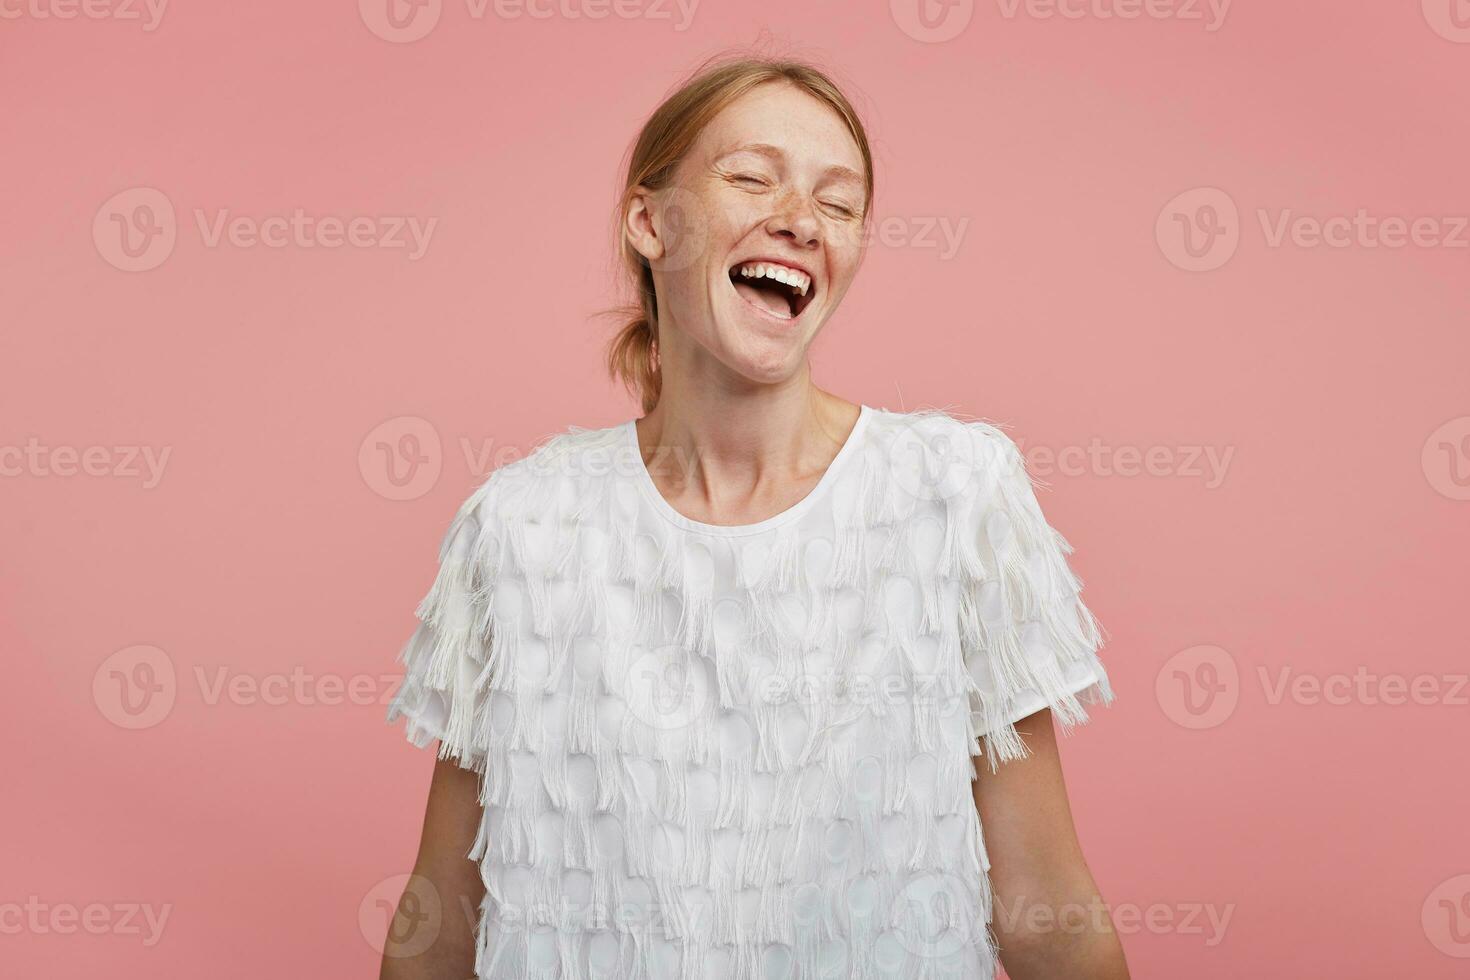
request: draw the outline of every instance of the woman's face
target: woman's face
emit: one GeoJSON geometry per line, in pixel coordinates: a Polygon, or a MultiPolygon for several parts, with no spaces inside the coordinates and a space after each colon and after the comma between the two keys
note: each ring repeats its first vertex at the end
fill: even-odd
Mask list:
{"type": "Polygon", "coordinates": [[[728,369],[752,381],[767,383],[790,378],[804,363],[807,349],[840,303],[855,276],[863,254],[864,165],[858,146],[839,115],[824,103],[789,83],[772,83],[757,87],[726,107],[706,127],[678,167],[672,186],[638,198],[629,213],[628,230],[633,244],[651,263],[658,299],[661,360],[667,366],[671,359],[695,371],[704,351],[728,369]]]}

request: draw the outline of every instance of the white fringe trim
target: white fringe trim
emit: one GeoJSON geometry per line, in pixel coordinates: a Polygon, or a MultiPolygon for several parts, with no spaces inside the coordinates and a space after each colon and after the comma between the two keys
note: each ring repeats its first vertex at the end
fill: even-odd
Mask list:
{"type": "MultiPolygon", "coordinates": [[[[1014,722],[1049,707],[1064,730],[1087,720],[1085,706],[1114,698],[1097,652],[1105,635],[1080,598],[1082,584],[1066,564],[1071,545],[1046,523],[1017,446],[994,425],[936,409],[871,418],[865,445],[832,491],[830,546],[814,547],[793,521],[765,534],[716,539],[638,521],[640,492],[617,472],[620,431],[572,429],[491,475],[459,508],[442,540],[437,577],[416,611],[421,622],[398,656],[406,672],[387,719],[405,718],[407,738],[479,773],[482,819],[471,853],[487,885],[478,931],[476,972],[485,977],[590,977],[579,929],[613,962],[605,977],[701,977],[709,944],[720,946],[737,978],[763,976],[767,945],[782,944],[796,977],[811,976],[834,941],[871,954],[880,938],[913,929],[914,895],[897,883],[931,876],[982,920],[958,950],[971,976],[989,976],[996,957],[988,858],[970,790],[980,754],[995,768],[1028,753],[1014,722]],[[826,666],[844,682],[874,668],[871,642],[907,689],[933,693],[895,706],[818,699],[806,705],[805,737],[789,744],[781,738],[784,705],[751,701],[762,670],[793,678],[826,666]],[[697,723],[673,731],[644,725],[631,709],[608,715],[604,693],[651,651],[635,643],[646,636],[665,636],[664,665],[702,683],[708,700],[697,723]],[[906,427],[973,470],[926,500],[904,492],[885,444],[906,427]],[[657,929],[595,917],[629,903],[663,909],[657,929]],[[812,893],[835,857],[860,894],[812,893]],[[744,591],[742,602],[715,601],[712,575],[730,574],[744,591]],[[581,910],[559,908],[573,874],[582,875],[581,910]],[[855,743],[847,731],[861,724],[881,724],[882,740],[855,743]],[[705,798],[687,782],[690,766],[713,773],[705,798]],[[886,602],[889,589],[912,590],[918,606],[886,602]],[[703,889],[707,905],[690,908],[685,889],[703,889]]],[[[947,959],[919,956],[896,975],[861,955],[847,965],[846,977],[938,977],[947,959]]]]}

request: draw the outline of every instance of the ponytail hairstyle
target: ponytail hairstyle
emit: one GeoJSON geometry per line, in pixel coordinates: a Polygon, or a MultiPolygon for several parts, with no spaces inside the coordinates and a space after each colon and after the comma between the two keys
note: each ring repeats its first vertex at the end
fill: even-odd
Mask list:
{"type": "Polygon", "coordinates": [[[658,352],[658,306],[651,266],[627,239],[624,220],[635,190],[641,186],[657,191],[669,185],[678,166],[705,127],[723,108],[759,85],[784,80],[830,106],[842,118],[861,152],[866,177],[865,214],[873,197],[873,161],[867,135],[853,105],[828,75],[808,63],[792,60],[742,56],[708,61],[663,101],[644,124],[629,155],[624,186],[616,214],[616,239],[623,267],[634,289],[634,302],[618,311],[626,319],[607,348],[607,365],[611,376],[638,398],[646,415],[659,401],[662,382],[658,352]]]}

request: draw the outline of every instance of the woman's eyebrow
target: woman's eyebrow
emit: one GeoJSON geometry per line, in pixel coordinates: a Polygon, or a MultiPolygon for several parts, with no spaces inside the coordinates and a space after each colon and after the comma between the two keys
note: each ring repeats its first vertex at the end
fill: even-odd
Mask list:
{"type": "MultiPolygon", "coordinates": [[[[780,148],[770,144],[760,143],[747,143],[726,150],[716,155],[715,162],[742,153],[753,153],[775,161],[785,160],[785,154],[780,148]]],[[[824,169],[824,177],[864,184],[865,180],[862,174],[846,166],[834,164],[824,169]]]]}
{"type": "Polygon", "coordinates": [[[754,153],[774,159],[784,159],[784,153],[777,147],[770,144],[758,143],[748,143],[725,149],[716,155],[716,159],[721,159],[741,153],[746,152],[754,153]]]}
{"type": "Polygon", "coordinates": [[[826,169],[825,174],[830,178],[853,183],[864,186],[866,182],[862,174],[848,167],[840,165],[832,165],[826,169]]]}

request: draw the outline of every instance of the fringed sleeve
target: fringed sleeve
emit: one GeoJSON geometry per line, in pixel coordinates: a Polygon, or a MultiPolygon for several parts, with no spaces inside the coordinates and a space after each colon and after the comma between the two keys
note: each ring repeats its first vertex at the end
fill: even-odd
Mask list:
{"type": "Polygon", "coordinates": [[[386,714],[388,724],[405,717],[405,736],[421,749],[437,738],[439,759],[454,759],[462,767],[483,772],[485,757],[483,735],[487,730],[485,716],[490,660],[489,624],[490,576],[483,558],[487,543],[493,536],[485,503],[490,487],[489,480],[460,506],[441,542],[437,577],[415,611],[420,623],[396,658],[406,672],[386,714]]]}
{"type": "MultiPolygon", "coordinates": [[[[1081,599],[1082,581],[1071,571],[1066,557],[1074,549],[1045,519],[1019,447],[1001,431],[986,423],[969,422],[975,444],[985,462],[972,481],[964,541],[975,549],[968,557],[961,587],[961,646],[967,669],[972,736],[982,744],[992,772],[1003,762],[1024,757],[1028,750],[1014,727],[1016,721],[1049,707],[1064,732],[1089,719],[1084,705],[1111,703],[1114,695],[1098,653],[1106,634],[1081,599]]],[[[972,754],[980,754],[980,745],[972,745],[972,754]]]]}

